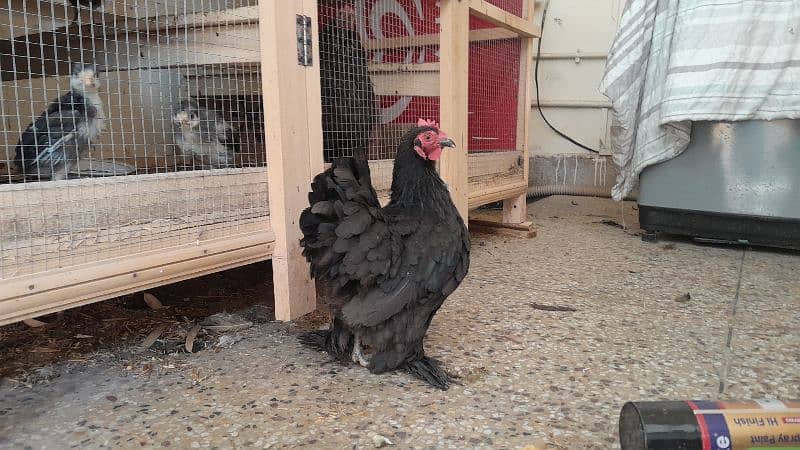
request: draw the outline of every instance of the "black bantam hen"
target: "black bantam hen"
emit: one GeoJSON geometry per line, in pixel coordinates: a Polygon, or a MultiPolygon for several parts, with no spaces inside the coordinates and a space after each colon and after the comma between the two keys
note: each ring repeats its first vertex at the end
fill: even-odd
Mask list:
{"type": "Polygon", "coordinates": [[[330,302],[332,321],[329,330],[306,333],[300,337],[304,343],[324,350],[341,361],[355,361],[375,374],[402,369],[438,388],[448,389],[449,378],[437,361],[424,355],[423,340],[433,317],[444,301],[459,285],[468,272],[470,247],[468,232],[452,201],[447,187],[436,171],[435,164],[445,147],[454,147],[454,142],[433,122],[420,120],[417,125],[403,136],[395,158],[390,202],[382,208],[371,182],[369,168],[365,157],[336,159],[330,168],[315,177],[309,197],[310,206],[300,216],[303,253],[311,265],[311,274],[334,292],[330,302]]]}

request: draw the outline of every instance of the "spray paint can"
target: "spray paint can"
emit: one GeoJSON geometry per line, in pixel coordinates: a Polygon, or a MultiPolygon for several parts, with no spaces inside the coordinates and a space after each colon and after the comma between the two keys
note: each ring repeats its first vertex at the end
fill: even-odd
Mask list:
{"type": "Polygon", "coordinates": [[[620,413],[619,430],[621,450],[758,450],[775,448],[800,450],[800,400],[767,400],[763,401],[724,402],[720,401],[675,401],[629,402],[624,405],[620,413]]]}

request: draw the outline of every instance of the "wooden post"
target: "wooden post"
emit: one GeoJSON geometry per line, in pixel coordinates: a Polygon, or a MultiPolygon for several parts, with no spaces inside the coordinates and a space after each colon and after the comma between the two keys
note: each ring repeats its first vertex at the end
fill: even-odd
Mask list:
{"type": "Polygon", "coordinates": [[[306,203],[312,177],[323,170],[322,141],[320,103],[319,66],[316,0],[259,0],[260,30],[260,45],[265,117],[270,219],[275,235],[273,262],[276,320],[291,320],[314,310],[316,306],[316,292],[299,245],[301,234],[298,224],[299,216],[306,203]],[[311,17],[312,28],[313,66],[298,65],[297,14],[311,17]]]}
{"type": "MultiPolygon", "coordinates": [[[[532,83],[534,47],[532,37],[520,37],[520,65],[518,95],[518,105],[516,139],[516,148],[521,150],[523,161],[523,174],[526,187],[529,181],[529,164],[530,160],[529,147],[530,118],[532,101],[532,83]]],[[[527,202],[526,193],[517,196],[503,201],[503,223],[521,223],[527,221],[527,202]]],[[[534,11],[533,4],[534,0],[524,0],[523,9],[523,16],[530,24],[533,29],[534,11]]]]}
{"type": "Polygon", "coordinates": [[[469,2],[465,0],[441,0],[440,37],[440,115],[441,127],[456,143],[456,149],[447,149],[443,152],[439,167],[441,177],[448,185],[453,201],[465,222],[468,220],[468,100],[469,42],[469,2]]]}

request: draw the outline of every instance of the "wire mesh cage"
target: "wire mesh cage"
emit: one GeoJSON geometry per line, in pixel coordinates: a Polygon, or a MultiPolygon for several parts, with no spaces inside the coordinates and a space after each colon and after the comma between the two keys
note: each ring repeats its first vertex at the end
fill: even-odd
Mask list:
{"type": "Polygon", "coordinates": [[[3,0],[0,4],[0,60],[2,75],[0,138],[0,280],[226,236],[264,224],[268,216],[266,159],[261,89],[258,9],[256,0],[179,0],[169,1],[3,0]]]}
{"type": "MultiPolygon", "coordinates": [[[[469,117],[468,132],[470,160],[469,165],[469,190],[476,197],[526,184],[524,148],[525,108],[530,108],[525,103],[526,82],[530,82],[525,75],[525,57],[522,50],[522,37],[513,32],[500,28],[471,14],[469,24],[470,32],[469,63],[469,117]]],[[[491,0],[487,2],[517,16],[523,16],[524,0],[491,0]]]]}
{"type": "Polygon", "coordinates": [[[371,162],[374,184],[380,195],[386,197],[391,181],[392,160],[395,156],[397,143],[404,132],[415,125],[420,117],[432,120],[439,120],[438,24],[437,19],[438,8],[435,1],[401,0],[386,2],[371,0],[319,0],[322,123],[323,133],[323,151],[326,162],[340,156],[352,156],[359,151],[365,152],[371,162]]]}
{"type": "Polygon", "coordinates": [[[291,319],[314,309],[315,294],[299,245],[298,218],[306,201],[306,187],[327,162],[363,151],[370,160],[373,184],[384,201],[388,196],[395,153],[401,135],[421,118],[441,122],[443,128],[461,147],[439,161],[439,168],[460,211],[489,202],[521,197],[524,211],[529,89],[532,0],[0,0],[0,284],[0,323],[2,323],[272,257],[277,319],[291,319]]]}
{"type": "MultiPolygon", "coordinates": [[[[440,120],[440,2],[435,0],[320,0],[320,46],[324,149],[326,162],[341,156],[352,156],[365,142],[373,173],[373,180],[379,192],[388,190],[391,180],[391,163],[399,137],[420,118],[440,120]]],[[[472,15],[469,21],[469,101],[468,110],[469,190],[476,194],[524,184],[523,138],[520,106],[525,92],[521,36],[472,15]]],[[[521,18],[524,11],[524,0],[494,0],[489,3],[521,18]]]]}

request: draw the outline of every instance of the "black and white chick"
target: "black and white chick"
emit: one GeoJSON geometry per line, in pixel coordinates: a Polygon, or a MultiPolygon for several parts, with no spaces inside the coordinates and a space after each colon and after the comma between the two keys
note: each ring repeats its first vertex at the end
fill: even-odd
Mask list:
{"type": "Polygon", "coordinates": [[[105,118],[103,106],[98,92],[100,85],[97,69],[93,64],[75,64],[70,77],[70,90],[52,103],[22,134],[15,151],[15,163],[19,172],[29,178],[60,180],[66,179],[70,171],[75,168],[80,157],[85,155],[105,128],[105,118]]]}
{"type": "Polygon", "coordinates": [[[239,149],[238,131],[235,126],[221,118],[217,112],[202,107],[194,100],[182,100],[173,114],[174,138],[175,142],[185,157],[193,158],[194,163],[202,167],[223,168],[234,166],[234,155],[239,149]]]}

